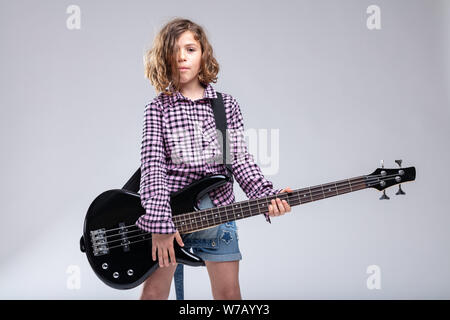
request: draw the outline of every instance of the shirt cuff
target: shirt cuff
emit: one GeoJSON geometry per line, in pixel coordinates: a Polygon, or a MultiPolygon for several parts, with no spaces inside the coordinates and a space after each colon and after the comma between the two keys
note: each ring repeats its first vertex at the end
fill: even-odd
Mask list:
{"type": "Polygon", "coordinates": [[[160,221],[150,220],[148,216],[149,215],[143,215],[136,221],[135,225],[142,230],[143,230],[150,233],[167,234],[171,234],[176,232],[177,231],[172,219],[171,219],[164,221],[160,221]]]}

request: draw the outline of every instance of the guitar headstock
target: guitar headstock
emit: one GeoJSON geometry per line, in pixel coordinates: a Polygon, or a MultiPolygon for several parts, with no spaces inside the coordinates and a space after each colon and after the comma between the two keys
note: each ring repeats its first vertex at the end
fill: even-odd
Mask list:
{"type": "Polygon", "coordinates": [[[381,168],[377,168],[374,172],[366,176],[366,182],[368,187],[371,187],[383,192],[383,194],[380,198],[380,200],[386,199],[387,200],[389,199],[384,190],[395,185],[399,184],[399,189],[395,195],[404,195],[405,193],[401,187],[401,183],[412,181],[414,181],[416,176],[416,171],[415,167],[411,167],[403,168],[401,166],[402,160],[394,160],[400,167],[396,169],[390,169],[384,168],[384,164],[383,159],[381,162],[382,166],[381,168]]]}

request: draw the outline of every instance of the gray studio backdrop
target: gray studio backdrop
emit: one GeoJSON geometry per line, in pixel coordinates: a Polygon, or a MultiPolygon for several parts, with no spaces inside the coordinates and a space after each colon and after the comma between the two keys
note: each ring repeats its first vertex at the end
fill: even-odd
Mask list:
{"type": "MultiPolygon", "coordinates": [[[[270,147],[278,168],[272,171],[263,155],[253,155],[275,187],[301,188],[371,173],[384,159],[385,167],[396,168],[395,159],[403,159],[403,167],[417,167],[417,181],[402,185],[406,196],[395,196],[397,186],[387,190],[390,201],[380,201],[381,192],[369,189],[296,207],[283,217],[273,218],[270,226],[262,216],[238,221],[240,247],[244,257],[239,266],[243,299],[450,299],[450,248],[448,196],[449,130],[449,37],[450,1],[384,1],[380,0],[324,1],[193,1],[188,4],[184,1],[2,1],[0,5],[1,63],[1,166],[0,299],[138,299],[142,287],[124,291],[110,289],[95,276],[78,244],[87,207],[104,190],[120,188],[139,166],[144,106],[157,94],[144,77],[142,58],[160,27],[173,17],[186,17],[202,25],[206,30],[221,68],[215,89],[233,95],[240,104],[247,129],[279,130],[279,141],[270,147]],[[73,4],[79,9],[80,29],[72,28],[73,4]],[[378,17],[368,8],[373,5],[379,8],[378,17]]],[[[207,269],[188,267],[185,272],[186,299],[212,299],[207,269]]],[[[242,190],[235,184],[236,201],[247,199],[242,190]]],[[[173,287],[169,299],[175,297],[173,287]]]]}

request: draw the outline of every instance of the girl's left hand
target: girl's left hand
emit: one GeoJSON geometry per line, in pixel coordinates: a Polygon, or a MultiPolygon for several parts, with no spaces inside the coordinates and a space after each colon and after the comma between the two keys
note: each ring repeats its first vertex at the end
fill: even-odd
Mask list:
{"type": "MultiPolygon", "coordinates": [[[[291,207],[290,206],[286,200],[281,200],[278,198],[274,199],[276,200],[271,200],[271,205],[270,203],[268,207],[269,209],[269,216],[279,216],[291,211],[291,207]]],[[[294,191],[289,187],[288,187],[281,190],[280,193],[287,192],[289,193],[294,191]]]]}

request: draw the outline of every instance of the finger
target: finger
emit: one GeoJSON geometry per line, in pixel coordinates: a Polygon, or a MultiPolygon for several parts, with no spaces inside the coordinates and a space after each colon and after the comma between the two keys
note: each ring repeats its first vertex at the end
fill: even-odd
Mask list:
{"type": "Polygon", "coordinates": [[[293,192],[293,190],[289,187],[282,189],[283,190],[279,192],[281,193],[286,192],[293,192]]]}
{"type": "Polygon", "coordinates": [[[174,249],[172,246],[170,249],[169,247],[169,251],[170,261],[173,266],[174,265],[176,264],[176,259],[174,249]]]}
{"type": "Polygon", "coordinates": [[[273,213],[273,207],[270,203],[268,206],[269,212],[269,216],[274,216],[273,213]]]}
{"type": "Polygon", "coordinates": [[[283,215],[285,213],[285,209],[283,203],[282,204],[281,199],[277,198],[276,199],[276,200],[279,212],[280,212],[280,215],[283,215]]]}
{"type": "Polygon", "coordinates": [[[163,251],[163,255],[164,263],[163,261],[164,266],[168,267],[170,265],[169,260],[168,254],[168,250],[166,247],[163,251]]]}
{"type": "Polygon", "coordinates": [[[275,200],[271,200],[271,201],[273,208],[274,215],[277,216],[279,215],[279,211],[277,207],[276,201],[275,200]]]}
{"type": "Polygon", "coordinates": [[[184,245],[184,243],[183,243],[181,235],[180,235],[178,231],[175,236],[176,240],[179,245],[183,247],[184,245]]]}
{"type": "Polygon", "coordinates": [[[156,259],[156,245],[152,243],[152,260],[155,261],[156,259]]]}
{"type": "Polygon", "coordinates": [[[163,251],[161,247],[158,247],[157,252],[158,250],[158,259],[159,265],[160,267],[164,267],[163,260],[164,262],[163,257],[163,251]]]}
{"type": "Polygon", "coordinates": [[[290,206],[286,200],[283,200],[283,203],[286,210],[286,212],[290,212],[291,211],[291,207],[290,206]]]}

